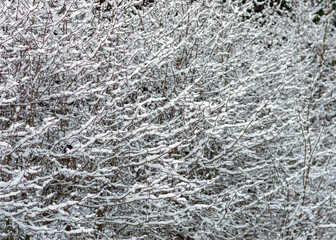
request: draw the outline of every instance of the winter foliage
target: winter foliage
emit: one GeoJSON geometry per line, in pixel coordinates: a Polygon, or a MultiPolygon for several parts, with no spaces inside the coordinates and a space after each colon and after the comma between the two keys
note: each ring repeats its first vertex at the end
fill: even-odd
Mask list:
{"type": "Polygon", "coordinates": [[[333,0],[256,1],[181,0],[2,0],[0,7],[0,239],[332,239],[336,234],[336,4],[333,0]]]}

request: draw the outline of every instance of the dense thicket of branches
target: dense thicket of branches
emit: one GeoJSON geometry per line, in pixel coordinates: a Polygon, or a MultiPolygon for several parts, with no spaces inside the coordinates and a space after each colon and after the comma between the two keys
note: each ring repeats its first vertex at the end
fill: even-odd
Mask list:
{"type": "Polygon", "coordinates": [[[330,239],[336,235],[336,79],[336,53],[335,4],[330,1],[204,1],[158,0],[152,1],[98,0],[3,0],[0,4],[0,236],[4,239],[123,239],[134,237],[145,239],[330,239]]]}

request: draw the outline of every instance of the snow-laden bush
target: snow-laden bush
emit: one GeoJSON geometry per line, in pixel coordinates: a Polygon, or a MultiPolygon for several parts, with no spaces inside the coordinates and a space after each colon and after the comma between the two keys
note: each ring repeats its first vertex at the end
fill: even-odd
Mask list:
{"type": "Polygon", "coordinates": [[[132,237],[143,239],[330,239],[336,234],[335,106],[335,28],[333,24],[334,8],[329,0],[315,5],[309,1],[294,1],[283,3],[276,1],[199,1],[49,0],[4,0],[0,5],[0,237],[6,239],[128,239],[132,237]],[[319,8],[326,9],[318,22],[313,20],[319,8]]]}

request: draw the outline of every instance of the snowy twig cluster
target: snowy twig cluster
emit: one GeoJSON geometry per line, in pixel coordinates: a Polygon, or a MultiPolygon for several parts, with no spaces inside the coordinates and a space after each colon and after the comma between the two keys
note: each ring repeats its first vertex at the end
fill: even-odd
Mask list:
{"type": "Polygon", "coordinates": [[[289,1],[143,0],[3,0],[0,4],[0,239],[177,239],[332,239],[336,234],[336,52],[335,4],[330,1],[289,1]]]}

